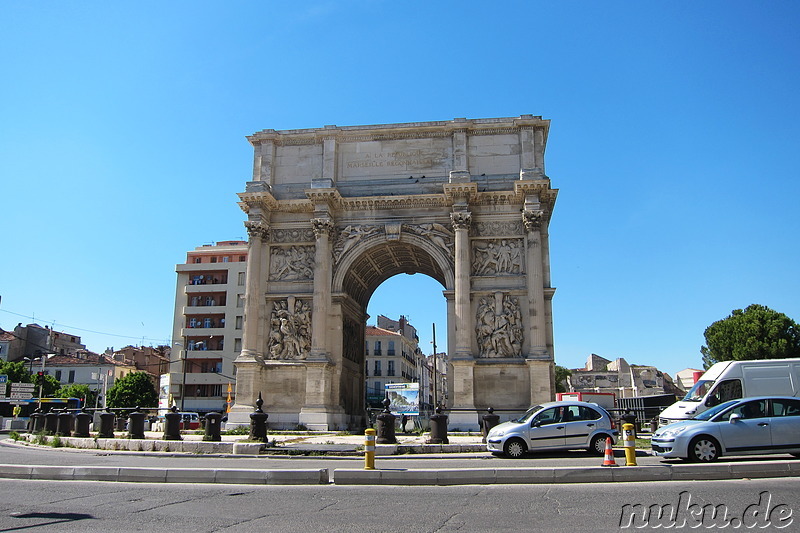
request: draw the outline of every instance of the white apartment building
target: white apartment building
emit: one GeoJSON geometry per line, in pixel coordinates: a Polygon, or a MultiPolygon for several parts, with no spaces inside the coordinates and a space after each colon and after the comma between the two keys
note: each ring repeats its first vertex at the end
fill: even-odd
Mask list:
{"type": "MultiPolygon", "coordinates": [[[[247,241],[222,241],[215,244],[201,246],[187,253],[187,263],[176,265],[177,279],[173,329],[172,361],[169,370],[169,387],[171,402],[183,411],[210,412],[226,412],[229,387],[235,392],[234,360],[240,352],[244,314],[243,300],[245,289],[247,241]]],[[[231,406],[234,399],[231,392],[231,406]]]]}
{"type": "Polygon", "coordinates": [[[385,396],[384,388],[387,383],[420,383],[420,390],[424,391],[429,378],[421,376],[428,368],[418,346],[418,337],[415,330],[402,315],[398,322],[379,314],[377,326],[366,325],[365,336],[365,349],[366,401],[368,407],[379,408],[385,396]]]}

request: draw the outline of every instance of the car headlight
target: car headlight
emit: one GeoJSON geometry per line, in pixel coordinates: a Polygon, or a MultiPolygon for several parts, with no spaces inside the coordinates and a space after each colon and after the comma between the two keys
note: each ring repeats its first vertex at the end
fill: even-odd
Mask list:
{"type": "Polygon", "coordinates": [[[488,436],[491,437],[501,437],[504,435],[504,431],[502,430],[496,430],[498,431],[493,430],[489,432],[488,436]]]}
{"type": "Polygon", "coordinates": [[[662,431],[658,436],[658,438],[673,438],[688,429],[688,426],[681,426],[673,428],[667,428],[662,431]]]}

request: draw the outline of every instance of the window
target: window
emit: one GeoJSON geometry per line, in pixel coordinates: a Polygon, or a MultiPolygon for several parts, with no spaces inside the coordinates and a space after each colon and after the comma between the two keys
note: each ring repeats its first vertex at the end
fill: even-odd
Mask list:
{"type": "Polygon", "coordinates": [[[237,297],[236,307],[239,308],[243,308],[244,306],[244,295],[242,294],[238,294],[237,297]]]}
{"type": "Polygon", "coordinates": [[[800,400],[772,399],[773,416],[800,416],[800,400]]]}
{"type": "Polygon", "coordinates": [[[194,259],[194,263],[198,264],[201,263],[201,258],[199,257],[195,257],[194,259]]]}
{"type": "Polygon", "coordinates": [[[190,328],[194,328],[197,327],[197,319],[195,318],[191,318],[189,322],[189,326],[190,328]]]}
{"type": "Polygon", "coordinates": [[[234,341],[234,352],[241,352],[242,348],[242,339],[240,338],[235,338],[234,341]]]}
{"type": "Polygon", "coordinates": [[[374,370],[373,375],[376,376],[381,376],[381,361],[377,360],[375,361],[374,362],[374,370]]]}
{"type": "Polygon", "coordinates": [[[374,355],[382,355],[381,348],[381,341],[375,341],[375,346],[374,355]]]}
{"type": "Polygon", "coordinates": [[[238,274],[238,285],[241,286],[245,286],[246,274],[245,272],[241,272],[239,273],[238,274]]]}
{"type": "Polygon", "coordinates": [[[395,355],[395,342],[390,340],[388,343],[387,355],[391,356],[395,355]]]}
{"type": "Polygon", "coordinates": [[[389,360],[387,366],[387,376],[394,376],[395,374],[395,369],[394,362],[393,360],[389,360]]]}
{"type": "Polygon", "coordinates": [[[236,316],[235,319],[235,329],[240,330],[243,328],[243,316],[236,316]]]}
{"type": "Polygon", "coordinates": [[[203,327],[208,328],[214,327],[213,326],[213,322],[211,318],[205,318],[203,323],[203,327]]]}
{"type": "Polygon", "coordinates": [[[225,263],[229,262],[230,258],[227,256],[225,256],[222,258],[224,263],[225,263]]]}
{"type": "Polygon", "coordinates": [[[741,398],[743,394],[741,381],[738,379],[733,379],[720,382],[709,396],[705,404],[710,407],[724,402],[729,400],[741,398]]]}
{"type": "Polygon", "coordinates": [[[239,262],[245,262],[246,260],[246,256],[239,256],[239,262]]]}
{"type": "Polygon", "coordinates": [[[75,370],[70,370],[69,372],[68,383],[74,383],[75,379],[75,370]]]}
{"type": "Polygon", "coordinates": [[[61,377],[62,371],[60,370],[56,370],[55,373],[55,379],[59,381],[59,382],[61,381],[61,377]]]}
{"type": "Polygon", "coordinates": [[[217,257],[213,256],[215,257],[211,257],[211,263],[216,263],[217,261],[217,257]]]}

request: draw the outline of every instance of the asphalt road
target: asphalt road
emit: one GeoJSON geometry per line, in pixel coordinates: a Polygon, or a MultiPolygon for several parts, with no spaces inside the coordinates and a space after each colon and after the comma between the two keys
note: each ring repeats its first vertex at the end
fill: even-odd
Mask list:
{"type": "Polygon", "coordinates": [[[545,531],[549,532],[620,531],[620,521],[648,530],[658,523],[653,517],[633,516],[628,505],[672,505],[680,510],[675,518],[689,518],[682,530],[696,524],[700,529],[721,528],[722,520],[739,520],[741,529],[753,522],[757,531],[772,530],[784,525],[783,531],[797,531],[800,523],[800,478],[703,482],[658,482],[611,484],[539,485],[510,485],[435,487],[248,486],[5,480],[0,483],[0,531],[60,532],[215,532],[321,532],[378,531],[410,533],[427,532],[545,531]],[[706,515],[698,520],[687,513],[705,505],[724,506],[725,514],[713,519],[706,515]],[[764,508],[763,518],[755,511],[764,508]]]}

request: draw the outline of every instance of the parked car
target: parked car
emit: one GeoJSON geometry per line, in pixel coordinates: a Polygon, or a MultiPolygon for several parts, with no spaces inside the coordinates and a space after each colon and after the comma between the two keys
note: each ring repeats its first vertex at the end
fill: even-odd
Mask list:
{"type": "Polygon", "coordinates": [[[499,424],[490,430],[487,436],[487,450],[495,454],[501,454],[513,458],[520,458],[527,452],[553,450],[585,449],[597,455],[604,455],[607,437],[611,437],[613,442],[618,433],[608,412],[597,404],[578,401],[560,401],[546,403],[532,407],[520,418],[499,424]]]}
{"type": "Polygon", "coordinates": [[[788,396],[761,396],[727,401],[709,409],[691,419],[670,424],[662,427],[653,434],[651,442],[652,448],[657,455],[668,458],[677,458],[698,462],[712,462],[725,455],[788,453],[800,458],[800,399],[788,396]]]}

